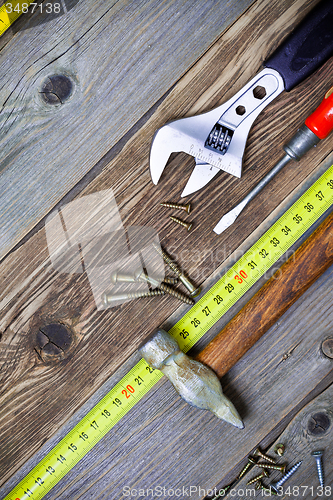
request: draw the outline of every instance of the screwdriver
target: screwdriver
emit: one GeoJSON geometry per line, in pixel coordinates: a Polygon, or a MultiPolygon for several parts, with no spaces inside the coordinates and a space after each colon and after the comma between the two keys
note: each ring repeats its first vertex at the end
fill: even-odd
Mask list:
{"type": "Polygon", "coordinates": [[[285,154],[257,185],[237,206],[223,216],[215,227],[213,232],[220,234],[226,229],[233,224],[237,217],[245,207],[267,184],[290,160],[299,161],[301,157],[321,140],[327,137],[333,129],[333,87],[331,87],[325,95],[323,100],[314,112],[305,120],[305,124],[300,128],[287,144],[283,146],[285,154]]]}

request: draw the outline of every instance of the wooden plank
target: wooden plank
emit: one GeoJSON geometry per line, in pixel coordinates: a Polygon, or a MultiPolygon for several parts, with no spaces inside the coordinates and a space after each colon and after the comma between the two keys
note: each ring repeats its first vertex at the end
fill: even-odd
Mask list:
{"type": "MultiPolygon", "coordinates": [[[[219,420],[211,414],[191,407],[178,397],[167,379],[162,379],[152,391],[125,416],[51,492],[46,495],[45,499],[80,498],[113,499],[120,498],[131,487],[134,496],[135,492],[159,487],[169,489],[197,487],[190,498],[199,499],[205,496],[199,488],[206,491],[213,488],[232,469],[238,474],[249,454],[267,434],[277,437],[288,422],[322,383],[331,384],[333,380],[332,360],[323,356],[320,349],[322,341],[331,335],[333,282],[333,268],[330,268],[285,314],[282,318],[230,371],[222,380],[224,391],[235,403],[244,420],[245,430],[239,430],[219,420]],[[298,344],[287,359],[283,356],[298,344]]],[[[288,448],[298,451],[299,439],[287,440],[288,448]]],[[[19,476],[15,476],[0,493],[4,494],[19,476]]],[[[326,462],[327,474],[331,475],[331,466],[326,462]]],[[[137,360],[137,354],[131,358],[131,364],[137,360]]],[[[129,368],[124,366],[119,372],[125,371],[129,368]]],[[[120,372],[113,378],[119,379],[120,372]]]]}
{"type": "Polygon", "coordinates": [[[44,23],[45,15],[37,14],[40,23],[30,20],[31,28],[17,33],[1,50],[0,119],[2,160],[0,164],[0,187],[2,194],[0,202],[1,231],[0,236],[0,259],[49,212],[63,197],[175,83],[225,30],[250,4],[253,0],[231,1],[189,1],[126,0],[103,3],[92,6],[91,2],[80,1],[65,14],[44,23]],[[56,105],[48,105],[43,99],[43,85],[53,75],[63,75],[70,80],[72,87],[70,97],[56,105]]]}
{"type": "MultiPolygon", "coordinates": [[[[298,0],[281,15],[281,2],[257,2],[207,53],[176,86],[155,112],[125,144],[124,148],[82,192],[81,196],[104,189],[113,189],[124,225],[138,224],[156,227],[163,243],[189,275],[199,283],[212,274],[221,264],[284,199],[287,195],[314,171],[330,150],[329,142],[323,142],[296,168],[286,169],[248,209],[232,229],[219,237],[210,231],[222,214],[221,193],[223,188],[225,207],[237,201],[274,163],[281,147],[277,137],[285,129],[287,134],[301,123],[306,112],[317,103],[318,95],[313,93],[313,87],[324,89],[327,85],[332,65],[331,61],[296,91],[283,96],[256,121],[249,143],[245,169],[247,173],[245,183],[224,174],[194,197],[196,229],[185,237],[182,229],[171,225],[166,215],[154,207],[163,199],[171,196],[177,200],[193,162],[179,154],[170,164],[160,185],[156,189],[152,186],[147,166],[150,141],[156,128],[172,117],[195,112],[199,95],[199,106],[210,108],[221,98],[222,90],[231,85],[229,96],[252,76],[260,64],[259,47],[265,47],[269,53],[280,33],[289,30],[304,13],[304,3],[298,0]],[[241,76],[237,70],[239,54],[243,54],[241,61],[245,68],[241,76]],[[220,76],[222,58],[228,61],[226,73],[220,76]],[[248,39],[254,40],[254,49],[249,48],[248,39]],[[266,138],[263,145],[261,133],[266,138]]],[[[2,333],[1,356],[2,397],[1,401],[2,443],[1,468],[4,481],[56,431],[136,349],[142,340],[156,327],[167,321],[178,304],[171,298],[134,302],[106,312],[97,312],[86,275],[70,276],[57,274],[50,264],[43,228],[6,258],[1,266],[1,308],[0,329],[2,333]],[[35,352],[37,330],[51,322],[66,325],[73,334],[74,342],[68,357],[60,362],[46,363],[35,352]],[[17,430],[16,436],[11,432],[14,426],[17,430]]]]}
{"type": "MultiPolygon", "coordinates": [[[[298,469],[284,485],[278,496],[284,500],[292,498],[303,498],[307,500],[313,498],[332,498],[333,469],[331,465],[333,456],[331,444],[333,437],[332,412],[333,392],[332,383],[325,391],[311,401],[297,414],[277,440],[268,448],[267,453],[270,457],[277,459],[278,463],[288,463],[287,471],[298,462],[302,460],[302,464],[298,469]],[[316,463],[311,453],[318,450],[324,451],[323,464],[325,484],[324,489],[319,485],[316,463]],[[285,444],[285,453],[279,460],[274,450],[278,443],[285,444]]],[[[262,498],[261,491],[253,492],[253,486],[246,486],[247,481],[256,476],[261,469],[254,468],[234,488],[238,494],[238,498],[245,498],[250,495],[254,498],[262,498]],[[244,494],[240,494],[242,490],[244,494]]],[[[263,481],[267,487],[272,482],[279,480],[281,475],[272,473],[270,478],[263,481]]]]}

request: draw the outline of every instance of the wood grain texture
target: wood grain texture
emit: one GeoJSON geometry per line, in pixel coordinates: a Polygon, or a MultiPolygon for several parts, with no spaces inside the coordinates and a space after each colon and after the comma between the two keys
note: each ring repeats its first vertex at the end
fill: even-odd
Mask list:
{"type": "MultiPolygon", "coordinates": [[[[259,0],[255,3],[203,56],[174,87],[149,117],[141,122],[133,133],[124,137],[120,149],[113,158],[107,160],[104,170],[78,186],[79,197],[105,189],[113,189],[125,228],[134,224],[151,226],[158,231],[162,243],[191,278],[199,284],[211,275],[232,252],[236,252],[240,245],[290,193],[315,171],[331,150],[330,142],[324,141],[299,164],[282,172],[246,210],[229,231],[218,237],[211,231],[223,212],[236,203],[273,165],[280,154],[282,142],[291,135],[318,101],[318,93],[313,88],[324,91],[329,88],[333,64],[330,60],[323,68],[291,93],[281,95],[257,120],[250,135],[245,160],[244,178],[239,180],[222,173],[208,186],[193,197],[195,227],[188,235],[168,221],[168,213],[156,208],[161,200],[178,201],[194,161],[179,154],[171,160],[159,185],[155,188],[151,182],[148,167],[149,148],[154,131],[168,120],[212,108],[241,88],[259,68],[263,59],[305,14],[316,1],[288,2],[259,0]]],[[[43,227],[20,247],[7,256],[0,266],[1,398],[1,454],[0,458],[1,482],[5,480],[39,449],[126,360],[151,331],[165,322],[178,307],[178,303],[170,297],[134,302],[103,312],[97,311],[86,275],[59,275],[50,263],[43,227]],[[74,343],[69,356],[61,362],[46,365],[35,352],[38,328],[51,322],[65,324],[73,332],[74,343]]],[[[128,474],[126,456],[130,452],[125,445],[130,420],[124,420],[124,427],[117,431],[125,448],[113,447],[109,459],[119,464],[116,477],[128,474]]],[[[150,449],[147,436],[147,453],[136,464],[137,480],[140,476],[140,465],[147,461],[147,475],[150,470],[150,449]]],[[[195,423],[190,438],[193,448],[189,448],[186,465],[190,465],[198,429],[195,423]]],[[[182,468],[180,452],[173,441],[167,464],[172,465],[172,449],[177,453],[178,466],[182,468]]],[[[177,421],[176,416],[161,436],[160,449],[177,421]]],[[[237,463],[230,457],[226,463],[223,474],[237,463]]],[[[210,459],[205,454],[197,465],[205,468],[210,459]]],[[[187,426],[185,413],[180,433],[185,436],[187,426]]],[[[212,479],[215,485],[222,476],[216,470],[212,479]]],[[[291,410],[294,406],[292,395],[287,407],[291,410]]],[[[155,420],[152,416],[150,432],[154,432],[155,420]]],[[[169,408],[174,404],[172,398],[165,403],[169,408]]],[[[188,468],[184,466],[181,478],[186,476],[188,468]]],[[[204,434],[197,447],[205,444],[204,434]]],[[[62,203],[72,201],[71,193],[62,203]]],[[[82,495],[89,495],[80,484],[82,495]]],[[[211,448],[217,438],[212,434],[211,448]]],[[[161,475],[155,468],[153,478],[161,475]]],[[[254,396],[246,405],[253,406],[254,396]]],[[[204,428],[211,431],[208,420],[204,428]]],[[[164,463],[161,453],[158,464],[164,463]]],[[[162,425],[164,419],[157,409],[162,425]]],[[[139,440],[132,444],[135,450],[139,440]]],[[[220,454],[216,464],[223,460],[220,454]]],[[[319,379],[327,375],[318,373],[319,379]]],[[[259,438],[257,433],[251,443],[259,438]]],[[[322,310],[329,307],[321,304],[322,310]]]]}
{"type": "MultiPolygon", "coordinates": [[[[84,499],[91,498],[109,500],[124,498],[123,487],[148,489],[158,486],[169,488],[196,486],[206,489],[213,488],[222,480],[231,469],[236,477],[253,450],[270,432],[272,443],[308,398],[326,379],[326,386],[333,382],[332,360],[322,356],[320,346],[323,339],[332,334],[333,267],[331,267],[285,314],[231,370],[222,380],[224,392],[234,403],[244,419],[245,429],[239,430],[214,417],[210,412],[198,410],[188,405],[177,395],[169,382],[164,378],[118,423],[45,498],[49,499],[84,499]],[[284,354],[300,342],[288,359],[284,360],[284,354]]],[[[114,383],[139,359],[136,353],[129,364],[125,364],[113,377],[114,383]]],[[[205,496],[198,491],[191,496],[196,500],[205,496]]],[[[295,438],[295,444],[302,438],[302,434],[295,438]]],[[[151,494],[146,498],[153,499],[151,494]]]]}
{"type": "Polygon", "coordinates": [[[44,23],[46,14],[36,14],[39,24],[32,15],[27,28],[17,33],[1,50],[0,120],[2,159],[0,165],[0,187],[2,194],[0,202],[1,231],[0,236],[0,259],[59,202],[63,197],[175,83],[212,44],[228,26],[248,7],[252,0],[232,1],[189,1],[126,0],[100,3],[93,6],[87,1],[73,2],[74,6],[61,16],[54,16],[44,23]],[[46,105],[41,96],[42,84],[51,76],[60,74],[69,77],[74,88],[69,99],[57,105],[46,105]]]}
{"type": "Polygon", "coordinates": [[[333,214],[331,214],[289,259],[267,282],[229,323],[205,348],[195,359],[210,367],[221,377],[226,374],[229,370],[244,354],[285,312],[333,262],[333,214]]]}

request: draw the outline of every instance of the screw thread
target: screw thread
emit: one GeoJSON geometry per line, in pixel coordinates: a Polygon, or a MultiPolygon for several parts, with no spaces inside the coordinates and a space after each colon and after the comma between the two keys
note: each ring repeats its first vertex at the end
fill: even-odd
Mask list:
{"type": "Polygon", "coordinates": [[[129,300],[140,298],[151,297],[155,296],[164,295],[165,293],[164,291],[157,289],[156,290],[148,291],[128,292],[116,294],[108,294],[106,291],[102,296],[102,301],[105,306],[107,306],[115,302],[122,300],[126,300],[131,299],[129,300]]]}
{"type": "Polygon", "coordinates": [[[194,304],[194,300],[192,298],[188,297],[184,294],[173,289],[167,285],[163,283],[160,283],[159,288],[165,292],[177,298],[187,304],[192,305],[194,304]]]}
{"type": "Polygon", "coordinates": [[[251,457],[249,457],[248,462],[244,467],[240,473],[238,477],[238,479],[241,479],[246,473],[249,469],[251,467],[254,465],[256,465],[256,461],[251,457]]]}
{"type": "Polygon", "coordinates": [[[248,485],[256,483],[258,481],[259,481],[265,477],[269,476],[268,475],[267,472],[264,471],[264,472],[248,481],[247,484],[248,485]]]}
{"type": "Polygon", "coordinates": [[[321,487],[324,487],[324,478],[323,469],[322,456],[320,455],[316,456],[315,455],[317,471],[318,475],[319,482],[321,487]]]}
{"type": "Polygon", "coordinates": [[[164,202],[159,204],[161,205],[161,206],[174,209],[179,209],[187,212],[187,214],[190,214],[191,208],[190,204],[184,205],[177,204],[168,202],[164,202]]]}
{"type": "Polygon", "coordinates": [[[187,223],[175,217],[171,216],[170,215],[170,219],[177,223],[178,224],[186,228],[187,228],[188,231],[190,231],[192,227],[192,223],[187,223]]]}
{"type": "Polygon", "coordinates": [[[275,489],[276,490],[286,482],[295,472],[300,466],[302,463],[302,461],[299,461],[285,474],[283,476],[280,480],[275,483],[271,484],[271,487],[275,489]]]}
{"type": "Polygon", "coordinates": [[[189,290],[191,297],[195,297],[200,294],[202,288],[196,286],[192,283],[172,260],[170,256],[159,246],[153,243],[153,247],[162,257],[165,262],[170,268],[179,278],[183,285],[189,290]]]}
{"type": "Polygon", "coordinates": [[[173,284],[173,285],[177,284],[179,280],[178,277],[164,277],[163,282],[167,284],[173,284]]]}
{"type": "Polygon", "coordinates": [[[262,468],[266,469],[270,469],[277,470],[284,474],[285,473],[286,465],[280,465],[269,463],[257,463],[256,466],[262,468]]]}

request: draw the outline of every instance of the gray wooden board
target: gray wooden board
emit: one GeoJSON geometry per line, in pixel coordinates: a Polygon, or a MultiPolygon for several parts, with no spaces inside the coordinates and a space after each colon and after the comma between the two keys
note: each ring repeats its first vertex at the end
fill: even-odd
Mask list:
{"type": "Polygon", "coordinates": [[[47,213],[170,88],[207,49],[225,29],[251,4],[252,0],[230,1],[150,0],[126,0],[118,1],[93,3],[81,0],[65,14],[46,23],[37,24],[33,16],[27,21],[31,26],[15,34],[1,50],[0,119],[2,159],[0,165],[0,212],[1,228],[0,235],[1,259],[47,213]],[[45,79],[54,74],[62,74],[70,78],[74,86],[72,96],[62,104],[50,106],[42,101],[40,92],[45,79]]]}
{"type": "MultiPolygon", "coordinates": [[[[163,379],[113,428],[45,498],[50,499],[76,499],[80,498],[109,499],[126,498],[126,486],[135,490],[162,487],[173,489],[193,486],[207,490],[215,487],[230,469],[240,467],[242,461],[263,438],[274,431],[325,379],[332,383],[332,361],[322,355],[320,348],[321,342],[332,334],[333,311],[331,306],[333,295],[333,267],[331,267],[284,315],[264,336],[228,373],[222,380],[225,394],[232,399],[244,420],[245,430],[240,430],[229,426],[209,413],[190,407],[177,396],[167,379],[163,379]],[[299,342],[298,346],[287,360],[281,362],[283,355],[299,342]]],[[[136,354],[114,377],[114,382],[138,359],[136,354]]],[[[0,491],[3,496],[21,475],[16,474],[0,491]]],[[[204,492],[199,490],[191,495],[193,499],[204,498],[204,492]]],[[[153,498],[151,493],[144,498],[153,498]]],[[[167,494],[164,498],[173,498],[167,494]]]]}
{"type": "MultiPolygon", "coordinates": [[[[267,454],[278,462],[288,464],[287,471],[298,462],[302,461],[301,465],[293,475],[284,484],[278,498],[285,500],[292,498],[301,498],[305,500],[320,498],[331,499],[333,495],[333,469],[332,465],[333,457],[333,385],[331,384],[325,391],[315,398],[300,411],[274,443],[267,449],[267,454]],[[323,450],[324,489],[322,489],[319,483],[315,460],[311,453],[318,450],[323,450]],[[322,428],[321,432],[317,430],[314,434],[310,425],[313,417],[318,418],[318,414],[325,415],[330,422],[328,428],[322,428]],[[275,447],[279,443],[285,444],[285,452],[282,458],[278,458],[275,452],[275,447]]],[[[227,497],[246,498],[250,497],[262,498],[261,491],[254,491],[254,487],[245,485],[248,481],[262,471],[256,467],[252,470],[233,488],[234,492],[227,497]]],[[[262,482],[268,487],[270,483],[281,479],[281,474],[275,473],[270,475],[270,479],[266,479],[262,482]]]]}

